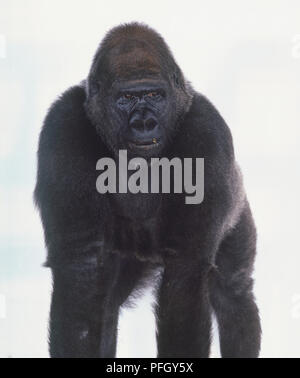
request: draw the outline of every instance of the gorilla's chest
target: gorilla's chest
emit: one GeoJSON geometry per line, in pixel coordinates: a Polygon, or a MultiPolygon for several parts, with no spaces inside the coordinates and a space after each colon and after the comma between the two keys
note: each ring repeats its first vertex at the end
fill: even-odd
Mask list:
{"type": "Polygon", "coordinates": [[[109,238],[112,251],[122,255],[135,256],[141,260],[147,260],[157,262],[160,246],[161,214],[161,196],[157,194],[128,194],[116,194],[112,196],[111,203],[113,210],[113,221],[112,231],[109,238]]]}
{"type": "Polygon", "coordinates": [[[145,194],[141,193],[135,194],[129,192],[125,194],[117,193],[111,195],[111,205],[115,213],[122,217],[125,217],[133,221],[139,221],[143,222],[150,218],[158,217],[160,211],[162,202],[162,198],[161,194],[157,194],[149,193],[145,194]]]}

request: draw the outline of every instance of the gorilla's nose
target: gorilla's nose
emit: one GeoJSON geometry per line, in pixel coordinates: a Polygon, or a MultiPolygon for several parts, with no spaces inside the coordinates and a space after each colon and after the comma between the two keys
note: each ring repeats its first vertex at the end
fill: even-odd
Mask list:
{"type": "Polygon", "coordinates": [[[151,133],[158,125],[158,124],[157,120],[153,117],[144,118],[139,116],[135,116],[129,121],[130,128],[139,134],[144,134],[151,133]]]}

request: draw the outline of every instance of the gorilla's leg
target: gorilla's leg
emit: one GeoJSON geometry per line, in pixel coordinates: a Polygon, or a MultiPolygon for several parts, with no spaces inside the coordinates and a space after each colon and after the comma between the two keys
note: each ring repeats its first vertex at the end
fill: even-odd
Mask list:
{"type": "Polygon", "coordinates": [[[174,260],[167,262],[158,295],[157,320],[157,326],[158,332],[157,336],[158,356],[160,358],[208,357],[210,348],[211,316],[208,295],[208,264],[197,264],[197,261],[187,261],[175,258],[174,260]]]}
{"type": "Polygon", "coordinates": [[[53,274],[53,291],[50,318],[50,357],[99,357],[114,358],[116,353],[117,331],[119,308],[126,300],[143,276],[148,265],[133,259],[125,259],[116,254],[109,254],[105,257],[99,258],[96,253],[61,266],[57,264],[52,268],[53,274]]]}
{"type": "Polygon", "coordinates": [[[115,356],[116,334],[119,308],[112,295],[119,271],[119,256],[113,256],[101,261],[96,254],[75,259],[77,260],[63,264],[52,265],[53,279],[53,290],[50,317],[50,357],[111,357],[115,356]]]}
{"type": "Polygon", "coordinates": [[[253,262],[255,254],[255,231],[248,208],[240,219],[239,223],[230,234],[223,242],[220,247],[216,261],[217,269],[214,273],[211,281],[210,294],[211,302],[215,311],[219,327],[221,355],[225,358],[235,358],[240,357],[251,358],[258,357],[260,348],[260,343],[261,331],[258,310],[253,297],[251,275],[253,262]]]}

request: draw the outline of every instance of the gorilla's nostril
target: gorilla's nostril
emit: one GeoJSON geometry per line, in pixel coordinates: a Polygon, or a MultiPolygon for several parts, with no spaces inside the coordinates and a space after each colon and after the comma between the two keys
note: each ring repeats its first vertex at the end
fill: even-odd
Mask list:
{"type": "Polygon", "coordinates": [[[145,125],[147,130],[152,130],[157,126],[157,122],[154,118],[150,118],[145,121],[145,125]]]}
{"type": "Polygon", "coordinates": [[[136,119],[130,122],[130,127],[139,131],[143,131],[144,127],[144,125],[143,121],[139,119],[136,119]]]}

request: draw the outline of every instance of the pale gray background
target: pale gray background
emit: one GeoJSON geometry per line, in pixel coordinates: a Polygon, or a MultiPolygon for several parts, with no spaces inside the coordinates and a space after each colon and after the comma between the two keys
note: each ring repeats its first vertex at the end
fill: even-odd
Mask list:
{"type": "MultiPolygon", "coordinates": [[[[263,330],[262,357],[300,357],[300,305],[299,204],[300,174],[299,169],[300,107],[300,2],[268,0],[260,1],[194,1],[160,0],[144,1],[4,0],[0,0],[0,170],[1,174],[0,199],[0,357],[47,357],[47,320],[51,289],[50,272],[41,267],[45,254],[40,221],[31,201],[35,177],[37,140],[42,121],[49,106],[59,93],[86,77],[92,57],[100,40],[111,27],[126,21],[144,21],[155,28],[165,37],[182,69],[195,88],[209,97],[220,111],[230,126],[233,134],[237,156],[243,171],[247,190],[257,225],[259,238],[255,277],[256,281],[255,290],[261,313],[263,330]]],[[[150,357],[155,355],[154,318],[150,311],[150,295],[140,301],[138,309],[122,313],[117,354],[122,357],[150,357]]],[[[215,340],[212,355],[218,356],[218,348],[215,340]]]]}

